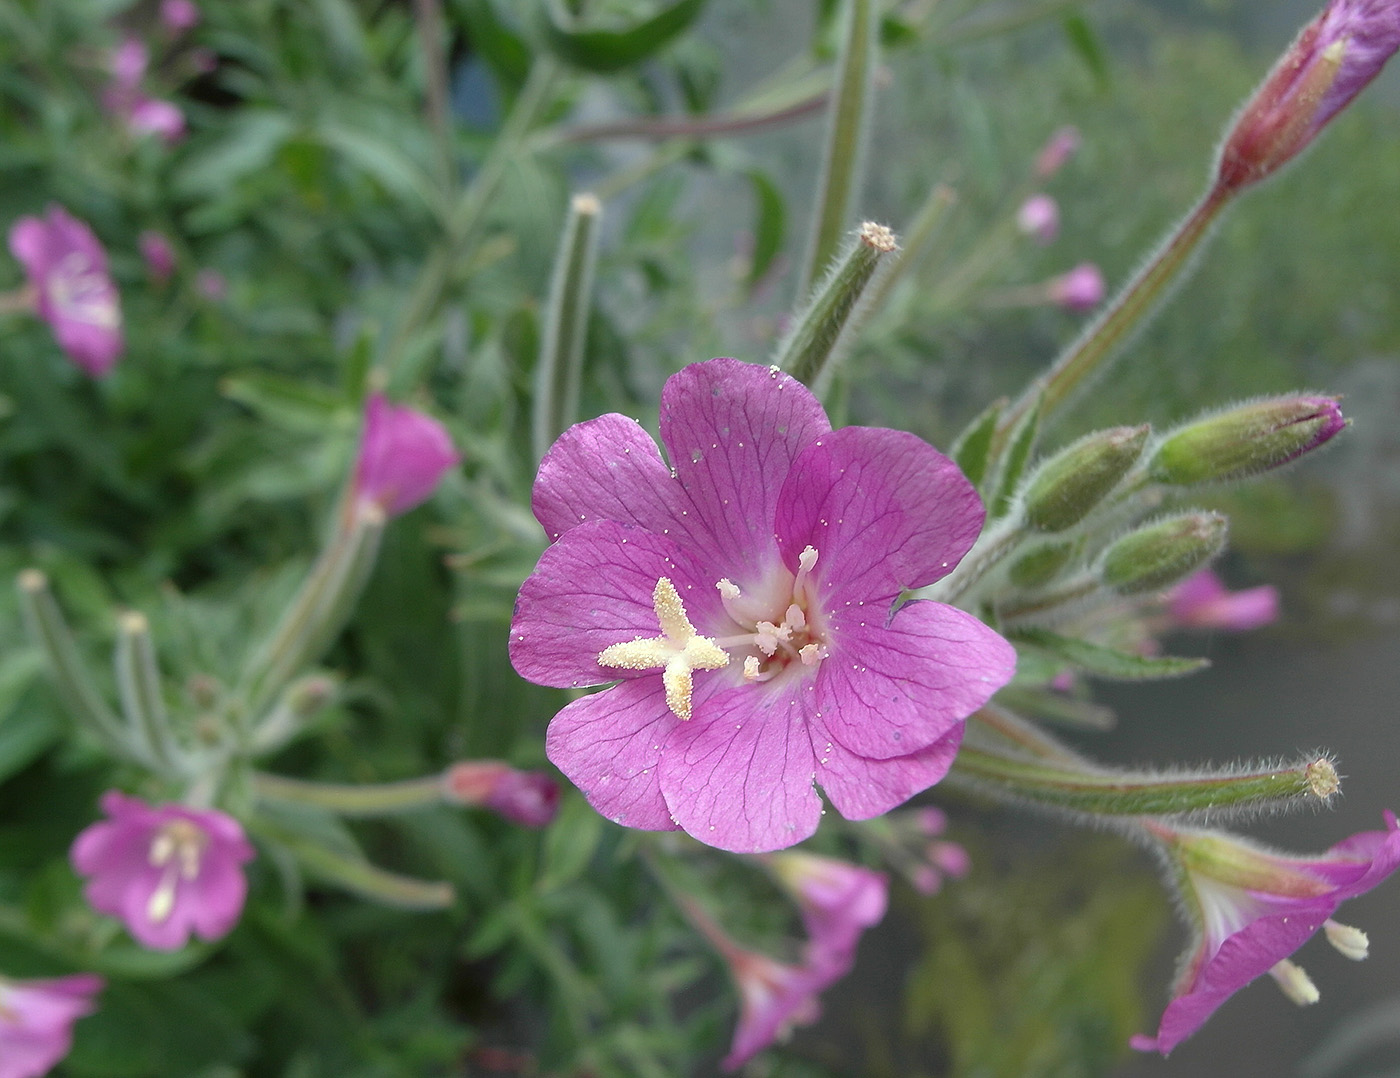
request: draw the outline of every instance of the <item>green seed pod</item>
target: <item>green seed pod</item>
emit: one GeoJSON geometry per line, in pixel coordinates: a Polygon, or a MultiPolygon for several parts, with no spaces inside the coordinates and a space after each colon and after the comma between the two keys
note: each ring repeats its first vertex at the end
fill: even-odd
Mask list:
{"type": "Polygon", "coordinates": [[[1105,551],[1101,563],[1101,577],[1105,585],[1124,595],[1132,595],[1164,589],[1178,582],[1209,561],[1224,548],[1229,522],[1222,514],[1210,512],[1193,512],[1154,521],[1118,539],[1105,551]]]}
{"type": "Polygon", "coordinates": [[[1039,531],[1053,533],[1067,530],[1083,520],[1117,484],[1140,457],[1150,433],[1150,426],[1120,427],[1093,433],[1074,443],[1041,464],[1028,480],[1025,489],[1024,512],[1027,525],[1039,531]]]}

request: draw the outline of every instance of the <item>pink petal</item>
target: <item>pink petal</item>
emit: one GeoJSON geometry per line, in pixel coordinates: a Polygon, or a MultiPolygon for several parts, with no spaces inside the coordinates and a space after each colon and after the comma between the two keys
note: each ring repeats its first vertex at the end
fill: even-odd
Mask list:
{"type": "Polygon", "coordinates": [[[247,881],[239,862],[229,855],[229,851],[211,845],[201,864],[198,878],[180,882],[180,901],[187,909],[185,919],[197,935],[208,941],[217,940],[230,933],[239,921],[247,895],[247,881]]]}
{"type": "Polygon", "coordinates": [[[942,738],[1011,679],[1016,667],[1016,649],[975,617],[957,608],[930,601],[912,601],[901,607],[887,626],[880,608],[841,607],[831,615],[830,657],[821,664],[816,680],[816,708],[831,735],[855,755],[883,759],[909,754],[942,738]]]}
{"type": "Polygon", "coordinates": [[[816,779],[833,806],[847,819],[862,820],[882,815],[938,782],[945,776],[957,753],[964,727],[959,723],[942,739],[915,753],[883,760],[865,758],[850,752],[826,734],[819,721],[812,724],[813,745],[818,749],[816,779]]]}
{"type": "Polygon", "coordinates": [[[721,608],[718,592],[692,557],[668,538],[612,521],[597,521],[580,525],[544,551],[536,568],[521,587],[510,632],[509,653],[517,673],[534,683],[562,687],[584,687],[623,678],[654,677],[660,682],[659,670],[631,671],[599,666],[596,658],[609,645],[658,636],[661,632],[652,597],[659,577],[671,578],[693,623],[705,634],[704,624],[714,624],[721,608]]]}
{"type": "Polygon", "coordinates": [[[532,495],[532,507],[551,542],[582,522],[604,519],[630,524],[661,534],[676,528],[686,499],[662,459],[655,442],[636,421],[617,414],[609,414],[572,426],[559,437],[542,460],[532,495]]]}
{"type": "Polygon", "coordinates": [[[809,544],[819,552],[816,574],[821,581],[823,598],[857,597],[866,601],[894,597],[901,589],[925,586],[945,576],[965,555],[981,531],[984,513],[978,494],[952,461],[911,433],[877,428],[849,427],[823,436],[802,452],[784,482],[778,502],[775,529],[787,568],[796,573],[799,555],[809,544]]]}
{"type": "Polygon", "coordinates": [[[570,703],[551,720],[546,737],[546,756],[571,780],[599,813],[619,824],[645,830],[672,830],[677,829],[660,791],[658,764],[667,748],[667,738],[679,720],[668,710],[660,676],[623,683],[570,703]]]}
{"type": "Polygon", "coordinates": [[[787,474],[795,458],[809,444],[831,430],[820,404],[803,384],[773,369],[726,359],[717,359],[683,368],[666,382],[661,401],[661,437],[690,506],[686,542],[705,563],[742,586],[761,577],[774,560],[773,525],[779,500],[780,479],[787,474]]]}
{"type": "Polygon", "coordinates": [[[48,229],[38,217],[26,216],[21,218],[11,227],[8,238],[9,250],[24,268],[27,276],[35,283],[48,273],[54,260],[49,247],[48,229]]]}
{"type": "Polygon", "coordinates": [[[769,690],[748,684],[732,688],[717,680],[696,681],[695,719],[675,727],[660,763],[662,792],[678,825],[702,842],[722,849],[749,853],[775,850],[794,845],[816,832],[822,805],[813,788],[814,759],[804,723],[803,682],[769,690]]]}
{"type": "Polygon", "coordinates": [[[377,503],[391,517],[405,513],[430,498],[447,471],[461,460],[445,428],[435,419],[410,407],[392,404],[382,394],[374,393],[366,402],[364,426],[356,463],[355,492],[357,498],[377,503]]]}

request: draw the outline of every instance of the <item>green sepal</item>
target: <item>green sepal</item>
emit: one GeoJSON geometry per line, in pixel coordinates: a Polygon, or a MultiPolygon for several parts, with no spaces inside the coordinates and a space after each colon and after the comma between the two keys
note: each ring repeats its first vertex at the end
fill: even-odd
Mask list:
{"type": "Polygon", "coordinates": [[[987,473],[993,439],[1002,413],[1009,403],[1005,397],[995,401],[976,417],[955,439],[949,451],[949,455],[973,486],[981,490],[987,473]]]}
{"type": "Polygon", "coordinates": [[[1210,660],[1200,657],[1142,656],[1034,627],[1010,630],[1007,635],[1015,643],[1028,645],[1050,653],[1096,677],[1114,680],[1152,680],[1178,677],[1193,673],[1210,666],[1210,660]]]}
{"type": "Polygon", "coordinates": [[[1042,402],[1038,400],[1034,407],[1023,415],[1011,432],[1005,457],[995,479],[995,491],[988,499],[988,520],[994,520],[1003,517],[1009,511],[1013,497],[1031,457],[1039,430],[1042,402]]]}

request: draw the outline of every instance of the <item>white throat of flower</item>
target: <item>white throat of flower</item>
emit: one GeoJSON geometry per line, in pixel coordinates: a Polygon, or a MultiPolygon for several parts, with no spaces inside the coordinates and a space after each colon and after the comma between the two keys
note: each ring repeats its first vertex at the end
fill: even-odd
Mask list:
{"type": "Polygon", "coordinates": [[[120,312],[106,277],[95,270],[91,258],[79,251],[72,251],[63,257],[46,280],[47,289],[56,307],[68,318],[103,329],[114,330],[120,326],[120,312]]]}
{"type": "Polygon", "coordinates": [[[147,904],[147,916],[152,923],[160,923],[167,919],[173,911],[178,884],[181,880],[192,881],[198,877],[202,855],[208,841],[206,833],[190,820],[176,819],[166,824],[158,831],[151,844],[149,852],[149,864],[162,870],[160,879],[147,904]]]}
{"type": "Polygon", "coordinates": [[[826,645],[815,637],[804,603],[811,603],[809,578],[819,553],[810,545],[800,554],[798,571],[788,590],[791,600],[783,610],[781,620],[772,620],[773,607],[744,597],[739,587],[725,577],[715,583],[727,614],[741,626],[752,627],[752,631],[715,639],[700,635],[690,621],[677,589],[668,577],[659,578],[653,592],[653,606],[663,635],[610,645],[597,656],[599,666],[633,670],[662,669],[667,706],[680,720],[692,718],[693,672],[723,668],[730,662],[730,648],[749,651],[743,661],[743,678],[749,682],[767,681],[792,660],[813,668],[829,654],[826,645]]]}

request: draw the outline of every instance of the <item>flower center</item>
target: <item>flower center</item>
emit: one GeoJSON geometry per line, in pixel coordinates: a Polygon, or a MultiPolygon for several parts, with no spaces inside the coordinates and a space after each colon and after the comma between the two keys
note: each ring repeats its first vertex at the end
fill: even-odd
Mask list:
{"type": "Polygon", "coordinates": [[[55,305],[65,317],[104,329],[116,329],[120,324],[120,314],[105,275],[96,271],[90,259],[83,252],[73,251],[60,260],[47,282],[48,291],[55,305]]]}
{"type": "Polygon", "coordinates": [[[751,683],[770,680],[793,662],[815,668],[829,652],[808,615],[815,598],[809,578],[819,553],[809,545],[799,557],[799,570],[777,603],[743,595],[740,588],[725,577],[716,583],[724,608],[735,624],[748,631],[715,639],[700,635],[689,619],[676,588],[669,578],[660,577],[653,593],[653,604],[663,636],[610,645],[597,656],[598,665],[635,670],[662,668],[668,708],[684,721],[692,715],[693,672],[727,667],[732,652],[743,653],[743,678],[751,683]]]}
{"type": "Polygon", "coordinates": [[[147,916],[154,923],[162,922],[169,917],[174,907],[177,887],[181,879],[192,881],[199,875],[201,857],[208,840],[204,831],[188,820],[177,819],[169,822],[158,831],[151,844],[148,857],[150,865],[162,870],[160,879],[147,904],[147,916]]]}

